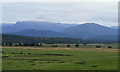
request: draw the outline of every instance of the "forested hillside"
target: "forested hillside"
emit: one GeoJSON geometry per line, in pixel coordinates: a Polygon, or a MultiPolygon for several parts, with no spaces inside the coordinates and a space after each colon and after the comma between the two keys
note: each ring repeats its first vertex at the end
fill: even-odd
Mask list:
{"type": "Polygon", "coordinates": [[[76,43],[80,44],[91,43],[112,43],[117,41],[109,41],[95,40],[85,40],[81,39],[67,38],[47,38],[43,37],[45,38],[39,37],[30,37],[24,36],[14,35],[2,34],[2,43],[53,43],[51,44],[56,43],[60,43],[73,44],[78,44],[76,43]]]}

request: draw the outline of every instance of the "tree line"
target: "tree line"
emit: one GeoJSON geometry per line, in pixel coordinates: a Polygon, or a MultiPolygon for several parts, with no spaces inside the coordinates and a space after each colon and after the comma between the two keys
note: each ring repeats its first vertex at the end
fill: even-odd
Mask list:
{"type": "Polygon", "coordinates": [[[24,36],[12,35],[2,34],[2,43],[25,43],[29,45],[29,44],[36,43],[40,43],[53,44],[57,43],[61,44],[59,43],[70,44],[86,44],[99,43],[107,44],[111,43],[115,43],[117,41],[113,41],[99,40],[89,40],[81,39],[67,38],[49,38],[35,37],[30,37],[24,36]]]}
{"type": "MultiPolygon", "coordinates": [[[[48,46],[48,44],[42,43],[2,43],[2,46],[33,46],[46,47],[48,46]]],[[[75,45],[71,44],[73,45],[69,44],[65,44],[66,47],[72,47],[70,46],[74,47],[72,46],[77,47],[85,46],[85,47],[90,45],[85,44],[79,45],[81,44],[73,44],[75,45]]],[[[60,46],[56,43],[57,44],[50,44],[50,47],[58,47],[60,46]]],[[[97,45],[91,45],[94,46],[97,48],[101,48],[103,46],[97,45]]],[[[108,48],[112,48],[112,46],[107,46],[108,48]]]]}

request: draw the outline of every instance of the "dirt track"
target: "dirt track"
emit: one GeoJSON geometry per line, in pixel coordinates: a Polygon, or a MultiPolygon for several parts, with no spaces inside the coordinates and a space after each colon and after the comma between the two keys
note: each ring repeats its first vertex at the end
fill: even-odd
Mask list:
{"type": "Polygon", "coordinates": [[[84,51],[93,51],[106,52],[120,52],[119,49],[111,49],[105,48],[107,49],[103,48],[69,48],[65,47],[67,48],[56,47],[52,48],[54,47],[50,48],[40,47],[11,47],[7,46],[9,47],[1,47],[4,48],[14,48],[27,49],[33,49],[46,50],[71,50],[84,51]]]}

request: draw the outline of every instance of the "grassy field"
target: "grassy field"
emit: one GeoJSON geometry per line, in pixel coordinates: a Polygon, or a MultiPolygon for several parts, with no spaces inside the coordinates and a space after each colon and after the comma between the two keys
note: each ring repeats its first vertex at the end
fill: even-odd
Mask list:
{"type": "Polygon", "coordinates": [[[93,48],[89,49],[83,48],[57,48],[48,48],[30,47],[3,47],[3,70],[117,70],[118,68],[118,54],[117,50],[113,49],[99,49],[93,48]]]}

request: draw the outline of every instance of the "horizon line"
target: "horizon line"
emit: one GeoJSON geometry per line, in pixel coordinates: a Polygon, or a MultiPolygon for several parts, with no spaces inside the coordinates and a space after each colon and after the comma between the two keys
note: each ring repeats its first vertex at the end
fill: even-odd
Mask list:
{"type": "MultiPolygon", "coordinates": [[[[30,21],[33,22],[45,22],[54,23],[67,24],[82,24],[89,23],[93,23],[101,25],[101,23],[91,22],[56,22],[44,21],[36,21],[28,20],[30,23],[30,21]]],[[[16,24],[18,22],[28,22],[26,21],[18,21],[14,22],[8,21],[3,21],[1,22],[0,23],[1,24],[5,24],[9,23],[12,24],[16,24]]],[[[118,25],[112,25],[115,26],[120,26],[118,25]]],[[[102,25],[105,26],[107,25],[102,25]]],[[[112,26],[107,26],[110,27],[112,26]]]]}

